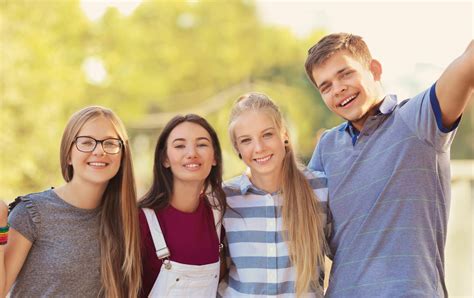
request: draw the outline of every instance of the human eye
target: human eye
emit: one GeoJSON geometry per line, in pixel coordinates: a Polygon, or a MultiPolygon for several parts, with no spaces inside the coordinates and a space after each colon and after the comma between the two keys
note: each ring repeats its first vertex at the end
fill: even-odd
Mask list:
{"type": "Polygon", "coordinates": [[[210,145],[206,142],[201,142],[203,143],[198,143],[197,146],[200,147],[207,147],[210,145]]]}
{"type": "Polygon", "coordinates": [[[263,137],[267,139],[272,137],[273,135],[273,133],[271,132],[267,132],[263,134],[263,137]]]}
{"type": "Polygon", "coordinates": [[[104,147],[113,149],[117,148],[121,146],[120,140],[114,139],[107,139],[103,141],[103,143],[104,147]]]}
{"type": "Polygon", "coordinates": [[[343,78],[349,78],[353,73],[353,71],[351,70],[344,72],[342,75],[343,78]]]}
{"type": "Polygon", "coordinates": [[[251,141],[251,139],[249,138],[244,138],[240,140],[240,144],[249,144],[251,141]]]}
{"type": "Polygon", "coordinates": [[[321,94],[327,94],[330,90],[330,86],[328,85],[325,85],[321,86],[319,90],[321,94]]]}
{"type": "Polygon", "coordinates": [[[77,141],[80,145],[87,146],[93,146],[95,144],[95,140],[91,138],[85,137],[79,137],[77,140],[77,141]]]}

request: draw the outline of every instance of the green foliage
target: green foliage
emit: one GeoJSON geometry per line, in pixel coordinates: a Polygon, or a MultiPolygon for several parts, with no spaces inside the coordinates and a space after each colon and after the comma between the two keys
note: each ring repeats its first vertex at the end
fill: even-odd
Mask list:
{"type": "Polygon", "coordinates": [[[2,45],[0,59],[0,198],[10,200],[20,194],[36,191],[61,183],[59,160],[59,145],[62,132],[68,119],[73,112],[87,105],[105,105],[118,113],[127,125],[132,139],[137,180],[142,193],[151,179],[154,146],[161,127],[173,114],[197,112],[209,119],[219,133],[224,150],[225,178],[241,173],[245,167],[233,151],[227,135],[228,112],[233,101],[241,94],[251,91],[264,92],[274,99],[285,113],[293,142],[302,159],[308,161],[316,142],[316,133],[323,127],[331,127],[341,121],[327,111],[319,95],[306,77],[303,67],[307,49],[325,34],[323,30],[316,31],[305,40],[298,39],[287,28],[265,26],[259,19],[254,4],[250,1],[144,1],[131,16],[125,17],[115,9],[109,9],[103,17],[95,22],[88,20],[80,7],[79,0],[59,1],[5,1],[0,2],[0,37],[2,45]],[[101,62],[106,72],[105,80],[89,81],[85,71],[85,61],[92,57],[101,62]]]}

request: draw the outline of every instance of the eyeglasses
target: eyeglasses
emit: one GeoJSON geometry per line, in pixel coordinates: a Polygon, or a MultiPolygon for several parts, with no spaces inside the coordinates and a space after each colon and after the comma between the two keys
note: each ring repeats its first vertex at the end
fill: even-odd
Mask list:
{"type": "Polygon", "coordinates": [[[74,142],[77,149],[82,152],[89,153],[94,151],[98,143],[100,143],[104,152],[108,154],[118,154],[121,150],[123,144],[122,140],[115,138],[110,138],[102,140],[97,140],[91,137],[85,136],[76,137],[74,142]]]}

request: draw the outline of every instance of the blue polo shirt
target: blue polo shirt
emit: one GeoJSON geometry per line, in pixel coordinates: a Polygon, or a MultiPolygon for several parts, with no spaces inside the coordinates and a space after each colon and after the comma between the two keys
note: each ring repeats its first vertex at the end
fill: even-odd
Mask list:
{"type": "Polygon", "coordinates": [[[434,86],[408,100],[398,103],[395,95],[385,96],[380,108],[380,113],[368,118],[363,128],[355,138],[347,122],[323,134],[309,164],[310,169],[326,172],[329,196],[328,204],[332,218],[333,229],[329,242],[333,260],[327,296],[332,297],[443,297],[447,295],[444,272],[444,255],[450,199],[450,147],[459,121],[451,128],[442,127],[440,109],[434,86]]]}

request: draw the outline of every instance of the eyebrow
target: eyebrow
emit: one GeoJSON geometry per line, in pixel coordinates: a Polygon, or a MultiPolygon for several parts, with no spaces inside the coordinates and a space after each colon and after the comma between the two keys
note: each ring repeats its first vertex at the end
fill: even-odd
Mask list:
{"type": "MultiPolygon", "coordinates": [[[[209,142],[211,142],[209,138],[205,137],[199,137],[195,139],[198,141],[205,140],[209,142]]],[[[184,138],[177,138],[173,140],[172,143],[174,143],[180,141],[186,141],[186,139],[184,138]]]]}
{"type": "Polygon", "coordinates": [[[98,139],[94,137],[91,135],[77,135],[76,138],[83,137],[87,137],[95,139],[101,141],[99,140],[114,139],[122,139],[118,136],[105,136],[104,138],[100,139],[98,139]]]}
{"type": "MultiPolygon", "coordinates": [[[[319,89],[325,85],[329,84],[330,83],[326,80],[327,81],[323,81],[318,87],[318,84],[316,84],[316,87],[319,89]]],[[[341,69],[336,72],[336,75],[338,75],[343,72],[347,70],[348,68],[349,70],[349,67],[345,67],[341,69]]]]}
{"type": "MultiPolygon", "coordinates": [[[[269,127],[263,130],[262,129],[262,133],[264,133],[270,130],[275,130],[275,127],[271,126],[273,127],[269,127]]],[[[242,136],[237,136],[236,139],[242,139],[240,138],[251,137],[248,135],[240,135],[242,136]]]]}
{"type": "Polygon", "coordinates": [[[263,133],[269,131],[269,130],[273,130],[276,128],[272,126],[272,127],[267,128],[262,131],[263,133]]]}

